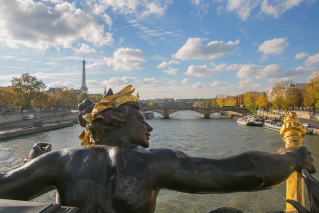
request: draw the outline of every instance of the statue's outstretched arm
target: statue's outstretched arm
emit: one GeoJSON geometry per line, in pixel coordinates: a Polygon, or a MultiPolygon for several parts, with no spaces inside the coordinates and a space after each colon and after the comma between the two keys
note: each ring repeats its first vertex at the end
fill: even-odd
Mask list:
{"type": "Polygon", "coordinates": [[[249,151],[237,155],[224,158],[215,159],[199,158],[190,157],[179,151],[169,150],[154,151],[155,160],[152,166],[156,173],[157,179],[161,187],[183,192],[196,193],[224,193],[242,191],[253,191],[262,190],[275,187],[284,182],[290,175],[293,171],[300,171],[304,168],[313,173],[315,170],[312,164],[313,159],[311,158],[310,153],[305,147],[295,147],[286,149],[284,152],[276,153],[272,153],[257,151],[249,151]]]}
{"type": "Polygon", "coordinates": [[[0,171],[0,199],[30,200],[31,199],[47,192],[55,188],[56,177],[58,169],[58,160],[60,156],[59,152],[55,151],[43,155],[21,166],[10,171],[0,171]]]}

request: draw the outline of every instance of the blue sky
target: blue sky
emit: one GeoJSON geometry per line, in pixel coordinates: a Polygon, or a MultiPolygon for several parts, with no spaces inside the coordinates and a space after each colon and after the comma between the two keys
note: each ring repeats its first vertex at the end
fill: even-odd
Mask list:
{"type": "Polygon", "coordinates": [[[83,56],[87,62],[86,74],[89,93],[102,93],[105,86],[116,91],[127,85],[132,84],[140,94],[141,99],[160,98],[212,98],[219,94],[236,95],[249,91],[264,91],[272,86],[276,80],[284,78],[292,79],[297,83],[304,83],[311,74],[319,71],[319,2],[314,0],[163,0],[88,0],[76,1],[54,0],[0,0],[0,86],[8,86],[13,76],[19,76],[24,73],[29,73],[44,81],[48,87],[66,86],[70,88],[80,88],[83,56]]]}

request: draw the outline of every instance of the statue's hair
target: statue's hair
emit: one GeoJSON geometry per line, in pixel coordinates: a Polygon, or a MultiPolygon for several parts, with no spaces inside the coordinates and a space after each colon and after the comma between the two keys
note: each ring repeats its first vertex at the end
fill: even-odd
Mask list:
{"type": "MultiPolygon", "coordinates": [[[[119,106],[120,107],[114,108],[110,108],[98,113],[98,115],[100,115],[104,118],[99,118],[92,121],[93,122],[88,122],[83,119],[83,115],[90,113],[91,113],[95,105],[91,100],[89,101],[85,100],[82,104],[84,104],[88,105],[83,111],[79,113],[79,124],[83,127],[85,127],[92,132],[92,139],[93,137],[95,143],[99,143],[109,134],[110,134],[115,127],[122,126],[125,122],[128,115],[129,110],[129,106],[132,106],[138,109],[140,109],[140,105],[136,102],[128,102],[119,106]],[[90,105],[87,104],[90,103],[90,105]]],[[[84,107],[79,105],[79,109],[84,107]]]]}

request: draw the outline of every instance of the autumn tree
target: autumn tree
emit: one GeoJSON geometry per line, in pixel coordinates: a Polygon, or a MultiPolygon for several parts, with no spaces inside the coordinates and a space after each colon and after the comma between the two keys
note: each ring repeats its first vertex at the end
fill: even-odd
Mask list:
{"type": "Polygon", "coordinates": [[[62,106],[64,109],[65,111],[65,107],[73,107],[77,105],[77,96],[75,92],[71,90],[66,87],[59,87],[57,88],[55,93],[56,97],[56,102],[58,106],[62,106]]]}
{"type": "Polygon", "coordinates": [[[47,101],[49,97],[49,94],[48,94],[44,92],[38,92],[35,94],[35,98],[32,100],[31,105],[33,107],[40,107],[41,110],[42,108],[45,104],[47,101]]]}
{"type": "Polygon", "coordinates": [[[96,100],[96,96],[94,95],[90,95],[89,98],[90,99],[95,103],[98,102],[96,100]]]}
{"type": "Polygon", "coordinates": [[[150,101],[148,104],[148,106],[153,107],[155,105],[154,101],[150,101]]]}
{"type": "Polygon", "coordinates": [[[225,95],[221,94],[217,99],[216,102],[217,100],[218,107],[222,107],[220,106],[225,105],[224,100],[225,95]]]}
{"type": "Polygon", "coordinates": [[[255,92],[246,92],[244,95],[244,106],[252,113],[254,113],[255,112],[257,107],[256,102],[256,97],[255,92]]]}
{"type": "Polygon", "coordinates": [[[217,98],[218,100],[218,95],[212,100],[211,101],[211,107],[218,107],[217,98]]]}
{"type": "Polygon", "coordinates": [[[4,106],[5,108],[6,104],[10,104],[10,106],[14,106],[19,104],[19,99],[18,101],[17,93],[10,89],[2,88],[0,88],[0,104],[2,108],[3,106],[3,113],[4,111],[4,106]]]}
{"type": "Polygon", "coordinates": [[[203,106],[203,103],[199,101],[198,101],[194,103],[194,106],[201,107],[203,106]]]}
{"type": "Polygon", "coordinates": [[[203,100],[203,105],[202,103],[203,107],[207,107],[207,109],[210,105],[210,100],[205,100],[207,99],[203,100]]]}
{"type": "Polygon", "coordinates": [[[31,102],[36,98],[36,94],[43,91],[46,87],[46,85],[41,81],[43,80],[37,80],[36,77],[26,73],[27,74],[22,74],[19,78],[14,76],[12,81],[11,79],[12,84],[12,88],[18,95],[22,103],[30,110],[31,108],[31,102]]]}
{"type": "Polygon", "coordinates": [[[230,97],[228,96],[225,100],[225,105],[230,106],[236,106],[236,99],[234,97],[230,97]]]}
{"type": "Polygon", "coordinates": [[[256,104],[257,108],[264,108],[268,106],[268,102],[265,94],[263,93],[261,94],[259,94],[256,99],[256,104]]]}
{"type": "Polygon", "coordinates": [[[319,72],[315,73],[314,73],[308,78],[309,84],[302,90],[303,102],[304,106],[309,107],[315,107],[319,108],[319,72]]]}
{"type": "Polygon", "coordinates": [[[54,94],[50,94],[52,95],[49,95],[47,100],[48,101],[44,102],[43,106],[46,107],[50,107],[54,106],[55,107],[56,106],[56,102],[57,98],[54,94]]]}
{"type": "Polygon", "coordinates": [[[84,100],[89,98],[88,94],[84,92],[83,92],[77,97],[78,103],[80,103],[84,100]]]}

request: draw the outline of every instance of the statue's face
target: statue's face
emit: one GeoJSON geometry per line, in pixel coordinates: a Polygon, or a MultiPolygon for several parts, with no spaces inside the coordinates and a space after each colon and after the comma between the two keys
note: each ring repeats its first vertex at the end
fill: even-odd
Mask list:
{"type": "Polygon", "coordinates": [[[141,111],[131,106],[129,108],[129,113],[124,126],[124,134],[127,134],[127,139],[129,143],[136,144],[141,146],[145,148],[149,147],[149,142],[148,142],[150,135],[150,133],[153,129],[150,125],[146,123],[142,114],[141,111]]]}

